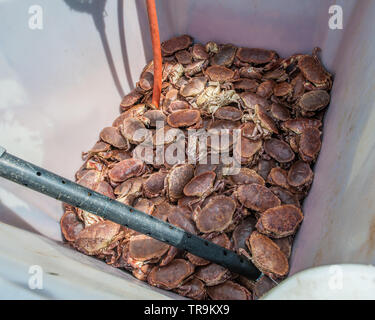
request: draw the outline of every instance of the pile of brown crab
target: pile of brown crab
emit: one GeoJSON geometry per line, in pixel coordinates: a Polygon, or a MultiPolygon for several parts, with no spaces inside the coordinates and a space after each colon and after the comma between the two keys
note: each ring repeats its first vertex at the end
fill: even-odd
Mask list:
{"type": "MultiPolygon", "coordinates": [[[[257,299],[287,276],[293,238],[303,219],[301,205],[309,190],[313,180],[312,166],[317,158],[321,147],[322,119],[330,100],[329,92],[332,86],[332,76],[326,71],[317,57],[318,48],[310,55],[300,53],[283,60],[275,51],[251,48],[238,48],[230,44],[220,45],[211,41],[205,45],[194,43],[190,36],[184,35],[162,42],[163,64],[163,80],[160,110],[151,105],[153,82],[153,62],[145,67],[134,91],[125,96],[121,104],[121,113],[112,125],[101,130],[98,141],[84,156],[84,163],[76,174],[76,182],[93,190],[236,252],[251,260],[263,275],[255,282],[233,273],[223,267],[82,210],[64,204],[65,212],[61,219],[61,229],[66,240],[77,250],[104,260],[110,265],[130,271],[135,277],[152,285],[194,299],[257,299]],[[241,148],[228,147],[229,153],[238,155],[241,163],[240,173],[227,176],[224,163],[148,163],[134,156],[135,149],[144,141],[146,135],[137,133],[139,129],[155,137],[157,121],[165,123],[164,132],[177,128],[186,133],[192,129],[208,128],[213,129],[241,130],[241,148]]],[[[175,136],[166,134],[164,140],[152,139],[154,146],[175,143],[175,136]]],[[[208,143],[208,154],[216,152],[208,143]]]]}

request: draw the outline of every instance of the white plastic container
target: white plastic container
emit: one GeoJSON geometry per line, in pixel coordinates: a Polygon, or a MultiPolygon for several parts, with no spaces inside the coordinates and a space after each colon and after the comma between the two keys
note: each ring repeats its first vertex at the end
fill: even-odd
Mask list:
{"type": "MultiPolygon", "coordinates": [[[[291,274],[315,266],[342,263],[375,264],[375,103],[374,56],[375,2],[370,0],[258,0],[156,0],[162,41],[186,32],[202,43],[211,40],[243,46],[276,49],[282,57],[295,53],[309,53],[316,45],[322,48],[322,59],[327,69],[335,75],[331,104],[325,118],[323,145],[315,170],[315,179],[310,193],[304,204],[305,219],[296,239],[291,260],[291,274]],[[330,8],[333,4],[342,8],[343,29],[329,29],[330,8]]],[[[118,114],[121,97],[133,88],[143,67],[152,56],[145,3],[141,0],[114,1],[58,0],[19,1],[2,0],[0,7],[0,142],[9,152],[71,179],[81,163],[80,154],[95,143],[101,128],[110,124],[118,114]]],[[[0,298],[8,297],[93,298],[162,298],[179,296],[146,286],[129,275],[62,246],[58,221],[62,213],[60,203],[7,181],[0,180],[0,221],[15,227],[0,224],[0,284],[0,298]],[[30,265],[40,265],[52,274],[46,274],[45,291],[30,291],[28,287],[30,265]],[[22,229],[41,234],[44,238],[22,231],[22,229]],[[89,269],[98,276],[89,277],[89,269]],[[139,290],[126,290],[135,285],[139,290]],[[92,285],[97,289],[93,295],[92,285]],[[104,275],[103,270],[113,275],[104,275]]]]}

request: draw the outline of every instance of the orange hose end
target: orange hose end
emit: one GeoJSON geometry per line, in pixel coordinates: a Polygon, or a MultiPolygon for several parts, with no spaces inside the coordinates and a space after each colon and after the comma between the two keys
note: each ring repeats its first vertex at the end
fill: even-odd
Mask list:
{"type": "Polygon", "coordinates": [[[156,106],[157,109],[159,109],[160,100],[162,83],[162,60],[160,40],[159,29],[156,9],[155,0],[147,0],[147,8],[151,35],[153,51],[154,75],[153,93],[152,100],[152,104],[156,106]]]}

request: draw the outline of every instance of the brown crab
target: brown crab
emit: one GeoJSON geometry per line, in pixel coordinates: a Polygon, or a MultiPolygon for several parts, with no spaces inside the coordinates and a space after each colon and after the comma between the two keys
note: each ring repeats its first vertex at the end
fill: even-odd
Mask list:
{"type": "Polygon", "coordinates": [[[280,205],[281,203],[280,199],[276,196],[266,187],[259,184],[251,184],[247,185],[240,185],[235,193],[236,196],[242,205],[243,205],[247,208],[257,211],[262,212],[270,208],[280,205]]]}
{"type": "Polygon", "coordinates": [[[167,195],[172,202],[174,202],[183,197],[183,190],[185,186],[193,177],[194,173],[194,169],[192,165],[188,164],[178,164],[173,167],[169,172],[165,180],[165,184],[167,195]]]}
{"type": "Polygon", "coordinates": [[[131,158],[132,159],[128,159],[121,161],[113,166],[110,170],[108,174],[108,176],[111,180],[111,181],[119,183],[133,177],[140,176],[144,173],[146,169],[146,165],[143,161],[139,159],[135,159],[131,158]]]}
{"type": "Polygon", "coordinates": [[[208,203],[202,208],[204,209],[197,208],[194,213],[193,218],[199,231],[203,233],[217,232],[221,232],[228,228],[231,225],[233,216],[236,208],[236,202],[232,198],[225,196],[221,195],[219,196],[215,196],[209,199],[208,203]]]}
{"type": "Polygon", "coordinates": [[[313,90],[315,91],[310,91],[302,95],[302,96],[299,100],[299,105],[301,109],[303,114],[308,114],[312,112],[316,112],[321,110],[327,106],[329,104],[330,100],[330,95],[324,90],[313,90]]]}
{"type": "Polygon", "coordinates": [[[212,263],[209,264],[209,265],[201,267],[199,269],[195,274],[195,276],[199,279],[204,282],[207,287],[211,286],[215,286],[224,282],[231,278],[231,272],[227,269],[219,265],[212,263]]]}
{"type": "Polygon", "coordinates": [[[252,261],[257,268],[266,275],[272,278],[283,278],[288,274],[289,270],[289,266],[287,257],[285,255],[276,244],[276,243],[266,236],[254,230],[247,241],[247,245],[252,255],[252,261]]]}
{"type": "Polygon", "coordinates": [[[150,272],[147,279],[149,283],[154,286],[168,290],[174,289],[180,286],[186,278],[188,278],[194,271],[194,266],[189,262],[183,259],[175,259],[166,266],[162,267],[156,266],[150,272]]]}
{"type": "Polygon", "coordinates": [[[162,42],[161,46],[162,54],[165,56],[169,56],[173,54],[178,51],[183,50],[189,47],[192,43],[192,39],[190,36],[186,35],[181,35],[183,36],[176,37],[163,42],[162,42]]]}
{"type": "Polygon", "coordinates": [[[207,292],[211,299],[216,300],[249,300],[253,299],[251,294],[246,288],[242,286],[237,283],[228,280],[228,281],[218,285],[210,287],[207,288],[207,292]]]}
{"type": "Polygon", "coordinates": [[[207,75],[211,81],[218,82],[223,82],[233,80],[235,75],[234,71],[226,67],[219,65],[215,65],[208,67],[205,71],[205,75],[207,75]]]}
{"type": "Polygon", "coordinates": [[[242,61],[247,63],[251,63],[255,65],[261,65],[269,63],[276,59],[277,59],[277,55],[275,51],[268,50],[264,49],[254,48],[240,48],[237,52],[237,57],[242,61]]]}
{"type": "Polygon", "coordinates": [[[312,181],[313,177],[313,173],[308,163],[307,163],[303,161],[298,161],[293,164],[289,170],[288,175],[288,184],[291,186],[300,190],[305,187],[310,185],[312,181]]]}
{"type": "Polygon", "coordinates": [[[205,299],[207,295],[205,286],[203,282],[196,278],[192,278],[192,279],[184,283],[177,288],[176,287],[176,292],[180,295],[196,300],[201,300],[205,299]]]}
{"type": "Polygon", "coordinates": [[[220,48],[218,53],[217,53],[210,59],[211,65],[217,65],[221,66],[230,67],[232,64],[236,55],[237,48],[235,46],[228,44],[229,45],[225,45],[220,48]]]}
{"type": "Polygon", "coordinates": [[[303,219],[303,215],[300,209],[292,205],[283,205],[271,208],[262,213],[257,223],[256,227],[258,231],[270,237],[275,238],[281,238],[286,237],[295,233],[299,225],[303,219]]]}
{"type": "Polygon", "coordinates": [[[271,138],[271,139],[265,141],[264,145],[264,149],[268,155],[275,159],[277,161],[281,163],[286,163],[290,162],[295,158],[295,154],[294,153],[288,144],[284,141],[275,138],[271,138]]]}

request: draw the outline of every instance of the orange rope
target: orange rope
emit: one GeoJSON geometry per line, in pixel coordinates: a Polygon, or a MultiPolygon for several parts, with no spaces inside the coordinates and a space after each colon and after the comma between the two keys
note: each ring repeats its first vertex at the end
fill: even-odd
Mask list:
{"type": "Polygon", "coordinates": [[[162,59],[160,41],[159,29],[156,9],[155,0],[147,0],[147,8],[151,35],[152,41],[153,52],[154,72],[154,78],[153,91],[152,104],[156,106],[157,109],[159,109],[160,98],[161,94],[162,80],[162,59]]]}

